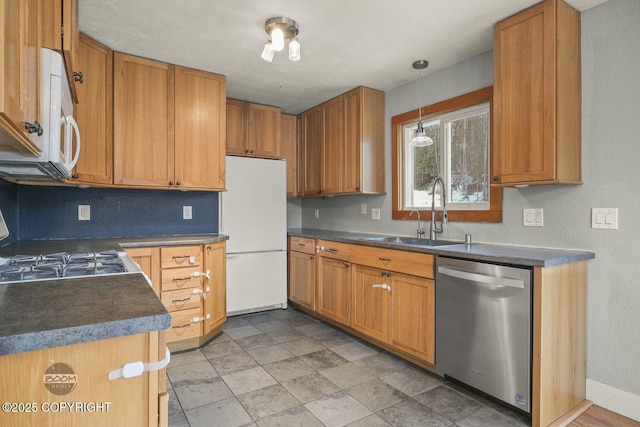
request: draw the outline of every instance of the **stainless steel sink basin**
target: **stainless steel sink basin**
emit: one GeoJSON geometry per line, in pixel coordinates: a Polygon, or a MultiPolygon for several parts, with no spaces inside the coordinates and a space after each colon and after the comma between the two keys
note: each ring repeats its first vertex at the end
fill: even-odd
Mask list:
{"type": "Polygon", "coordinates": [[[387,237],[366,237],[361,239],[363,240],[377,242],[399,244],[405,245],[422,246],[440,246],[460,244],[463,242],[441,240],[419,239],[411,237],[397,236],[389,236],[387,237]]]}

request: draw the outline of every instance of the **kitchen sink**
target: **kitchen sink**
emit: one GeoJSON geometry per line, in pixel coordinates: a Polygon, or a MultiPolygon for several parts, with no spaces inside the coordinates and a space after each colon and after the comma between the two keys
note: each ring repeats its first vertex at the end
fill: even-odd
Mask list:
{"type": "Polygon", "coordinates": [[[452,245],[461,244],[462,242],[442,240],[420,239],[415,238],[411,237],[397,236],[388,236],[384,237],[366,237],[362,238],[362,240],[375,242],[388,243],[417,246],[428,246],[432,247],[439,246],[452,245]]]}

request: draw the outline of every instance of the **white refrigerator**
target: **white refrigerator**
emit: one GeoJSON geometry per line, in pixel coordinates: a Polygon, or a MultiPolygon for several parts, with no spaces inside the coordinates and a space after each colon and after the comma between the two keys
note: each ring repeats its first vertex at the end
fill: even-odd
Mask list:
{"type": "Polygon", "coordinates": [[[286,200],[286,161],[244,157],[226,156],[226,183],[227,191],[219,193],[219,232],[229,236],[227,243],[227,315],[234,315],[287,307],[287,257],[286,200]]]}

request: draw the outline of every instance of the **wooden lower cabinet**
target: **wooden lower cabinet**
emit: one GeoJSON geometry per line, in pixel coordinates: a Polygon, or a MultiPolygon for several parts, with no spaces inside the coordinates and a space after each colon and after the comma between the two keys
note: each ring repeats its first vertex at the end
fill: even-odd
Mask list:
{"type": "Polygon", "coordinates": [[[289,251],[289,299],[294,302],[311,310],[315,310],[315,255],[311,255],[307,253],[294,251],[289,251]]]}
{"type": "Polygon", "coordinates": [[[70,345],[0,356],[0,394],[4,402],[14,402],[22,404],[22,410],[14,412],[0,411],[0,425],[4,427],[19,426],[149,426],[168,425],[168,411],[166,405],[166,369],[145,372],[137,377],[108,380],[109,372],[122,368],[125,364],[138,361],[145,363],[156,362],[165,358],[164,331],[156,331],[70,345]],[[43,379],[44,373],[53,365],[60,363],[67,365],[74,371],[77,381],[75,386],[69,393],[54,393],[48,390],[43,379]],[[73,409],[60,405],[64,404],[74,404],[73,409]]]}
{"type": "Polygon", "coordinates": [[[373,338],[387,343],[400,350],[432,364],[434,363],[435,303],[435,284],[433,280],[354,264],[354,275],[352,315],[351,327],[373,338]]]}
{"type": "Polygon", "coordinates": [[[391,250],[331,241],[290,236],[289,241],[289,300],[296,306],[356,334],[429,369],[434,369],[435,304],[434,259],[433,255],[391,250]]]}
{"type": "Polygon", "coordinates": [[[317,305],[317,309],[318,313],[345,325],[349,325],[349,315],[351,303],[351,264],[345,261],[322,257],[319,258],[317,305]]]}
{"type": "Polygon", "coordinates": [[[226,318],[226,243],[224,241],[201,245],[131,248],[126,252],[137,262],[150,279],[153,287],[172,317],[172,323],[166,334],[166,341],[171,351],[179,351],[198,347],[221,332],[226,318]]]}
{"type": "Polygon", "coordinates": [[[431,364],[435,363],[435,281],[430,279],[402,274],[392,273],[390,319],[390,333],[388,339],[388,343],[397,348],[431,364]]]}

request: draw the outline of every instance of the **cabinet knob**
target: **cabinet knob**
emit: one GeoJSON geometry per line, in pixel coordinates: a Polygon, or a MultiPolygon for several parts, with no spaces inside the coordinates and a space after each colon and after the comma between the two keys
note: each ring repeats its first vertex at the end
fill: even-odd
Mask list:
{"type": "Polygon", "coordinates": [[[76,174],[78,173],[74,174],[70,177],[75,180],[76,179],[78,179],[78,174],[76,174]]]}
{"type": "Polygon", "coordinates": [[[250,150],[246,149],[244,150],[245,154],[249,153],[249,151],[250,150]]]}
{"type": "Polygon", "coordinates": [[[179,182],[176,182],[176,186],[181,186],[181,182],[177,181],[179,182]]]}
{"type": "Polygon", "coordinates": [[[75,81],[81,83],[79,84],[83,84],[83,72],[73,72],[74,80],[75,81]]]}
{"type": "Polygon", "coordinates": [[[493,176],[492,178],[493,182],[497,182],[501,179],[497,176],[493,176]]]}
{"type": "Polygon", "coordinates": [[[169,186],[173,186],[174,184],[173,180],[172,182],[171,180],[169,183],[169,186]]]}
{"type": "Polygon", "coordinates": [[[358,185],[356,188],[356,191],[360,191],[360,187],[358,185]]]}
{"type": "Polygon", "coordinates": [[[43,132],[41,125],[37,120],[33,123],[25,122],[25,129],[26,129],[28,133],[37,133],[38,136],[42,136],[43,132]]]}

